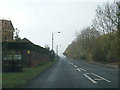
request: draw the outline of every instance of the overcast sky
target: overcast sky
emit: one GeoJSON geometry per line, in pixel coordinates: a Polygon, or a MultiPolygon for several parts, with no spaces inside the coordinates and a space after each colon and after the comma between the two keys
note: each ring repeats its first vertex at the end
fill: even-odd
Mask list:
{"type": "Polygon", "coordinates": [[[18,28],[20,31],[19,35],[22,38],[26,37],[27,38],[34,43],[43,47],[48,44],[51,49],[52,35],[53,34],[51,33],[60,31],[62,33],[54,33],[54,50],[56,50],[56,45],[61,45],[61,47],[59,47],[59,54],[61,55],[67,47],[70,43],[71,44],[75,37],[75,33],[76,31],[80,32],[82,29],[83,28],[91,25],[92,24],[92,20],[95,16],[95,10],[98,4],[102,4],[104,1],[108,1],[106,0],[63,0],[0,0],[0,19],[8,19],[12,21],[14,28],[18,28]]]}

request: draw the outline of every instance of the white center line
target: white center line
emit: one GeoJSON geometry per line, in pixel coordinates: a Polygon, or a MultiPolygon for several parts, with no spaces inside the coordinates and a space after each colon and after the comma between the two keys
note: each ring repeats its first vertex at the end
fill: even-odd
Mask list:
{"type": "Polygon", "coordinates": [[[88,74],[90,73],[87,73],[83,75],[88,78],[88,79],[94,83],[98,83],[92,79],[92,78],[87,75],[88,74]]]}
{"type": "Polygon", "coordinates": [[[103,80],[107,81],[108,82],[112,82],[100,76],[93,73],[90,73],[93,75],[102,79],[103,80]]]}
{"type": "Polygon", "coordinates": [[[74,67],[77,67],[75,64],[74,67]]]}
{"type": "Polygon", "coordinates": [[[80,67],[81,70],[86,71],[85,69],[81,68],[80,67]]]}
{"type": "Polygon", "coordinates": [[[78,68],[76,69],[80,72],[82,71],[78,68]]]}

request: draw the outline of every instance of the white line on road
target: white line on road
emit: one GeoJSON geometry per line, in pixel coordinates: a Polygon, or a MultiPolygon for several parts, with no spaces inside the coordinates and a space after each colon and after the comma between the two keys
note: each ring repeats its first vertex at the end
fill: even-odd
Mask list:
{"type": "Polygon", "coordinates": [[[72,63],[71,63],[72,65],[74,64],[72,63]]]}
{"type": "Polygon", "coordinates": [[[102,79],[103,80],[107,81],[108,82],[112,82],[100,76],[93,73],[90,73],[93,75],[102,79]]]}
{"type": "Polygon", "coordinates": [[[83,75],[88,78],[88,79],[94,83],[98,83],[92,79],[92,78],[87,75],[87,74],[91,74],[90,73],[87,73],[83,75]]]}
{"type": "Polygon", "coordinates": [[[75,64],[74,67],[77,67],[75,64]]]}
{"type": "Polygon", "coordinates": [[[84,71],[86,71],[86,70],[82,68],[78,68],[84,71]]]}
{"type": "Polygon", "coordinates": [[[82,71],[78,68],[76,69],[80,72],[82,71]]]}
{"type": "Polygon", "coordinates": [[[103,80],[100,78],[96,78],[93,80],[103,80]]]}

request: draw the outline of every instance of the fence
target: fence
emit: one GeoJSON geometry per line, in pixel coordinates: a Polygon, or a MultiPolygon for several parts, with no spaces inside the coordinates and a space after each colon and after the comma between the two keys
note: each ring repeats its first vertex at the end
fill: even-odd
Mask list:
{"type": "Polygon", "coordinates": [[[2,42],[2,52],[3,50],[2,57],[3,71],[12,71],[10,70],[17,71],[22,71],[22,67],[24,66],[28,67],[32,67],[37,66],[42,63],[45,62],[49,61],[53,59],[52,57],[54,56],[50,51],[44,48],[39,46],[32,43],[26,42],[2,42]],[[16,67],[16,70],[12,69],[16,67]]]}

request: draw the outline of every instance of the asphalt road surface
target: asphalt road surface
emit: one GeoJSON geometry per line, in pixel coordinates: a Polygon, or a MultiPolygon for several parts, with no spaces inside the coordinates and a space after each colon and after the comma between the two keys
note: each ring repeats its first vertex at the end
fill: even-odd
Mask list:
{"type": "Polygon", "coordinates": [[[52,66],[48,69],[43,72],[35,77],[35,78],[29,81],[25,88],[118,88],[118,68],[109,66],[102,65],[90,63],[85,61],[77,60],[72,60],[65,58],[63,59],[62,59],[57,62],[52,66]]]}

